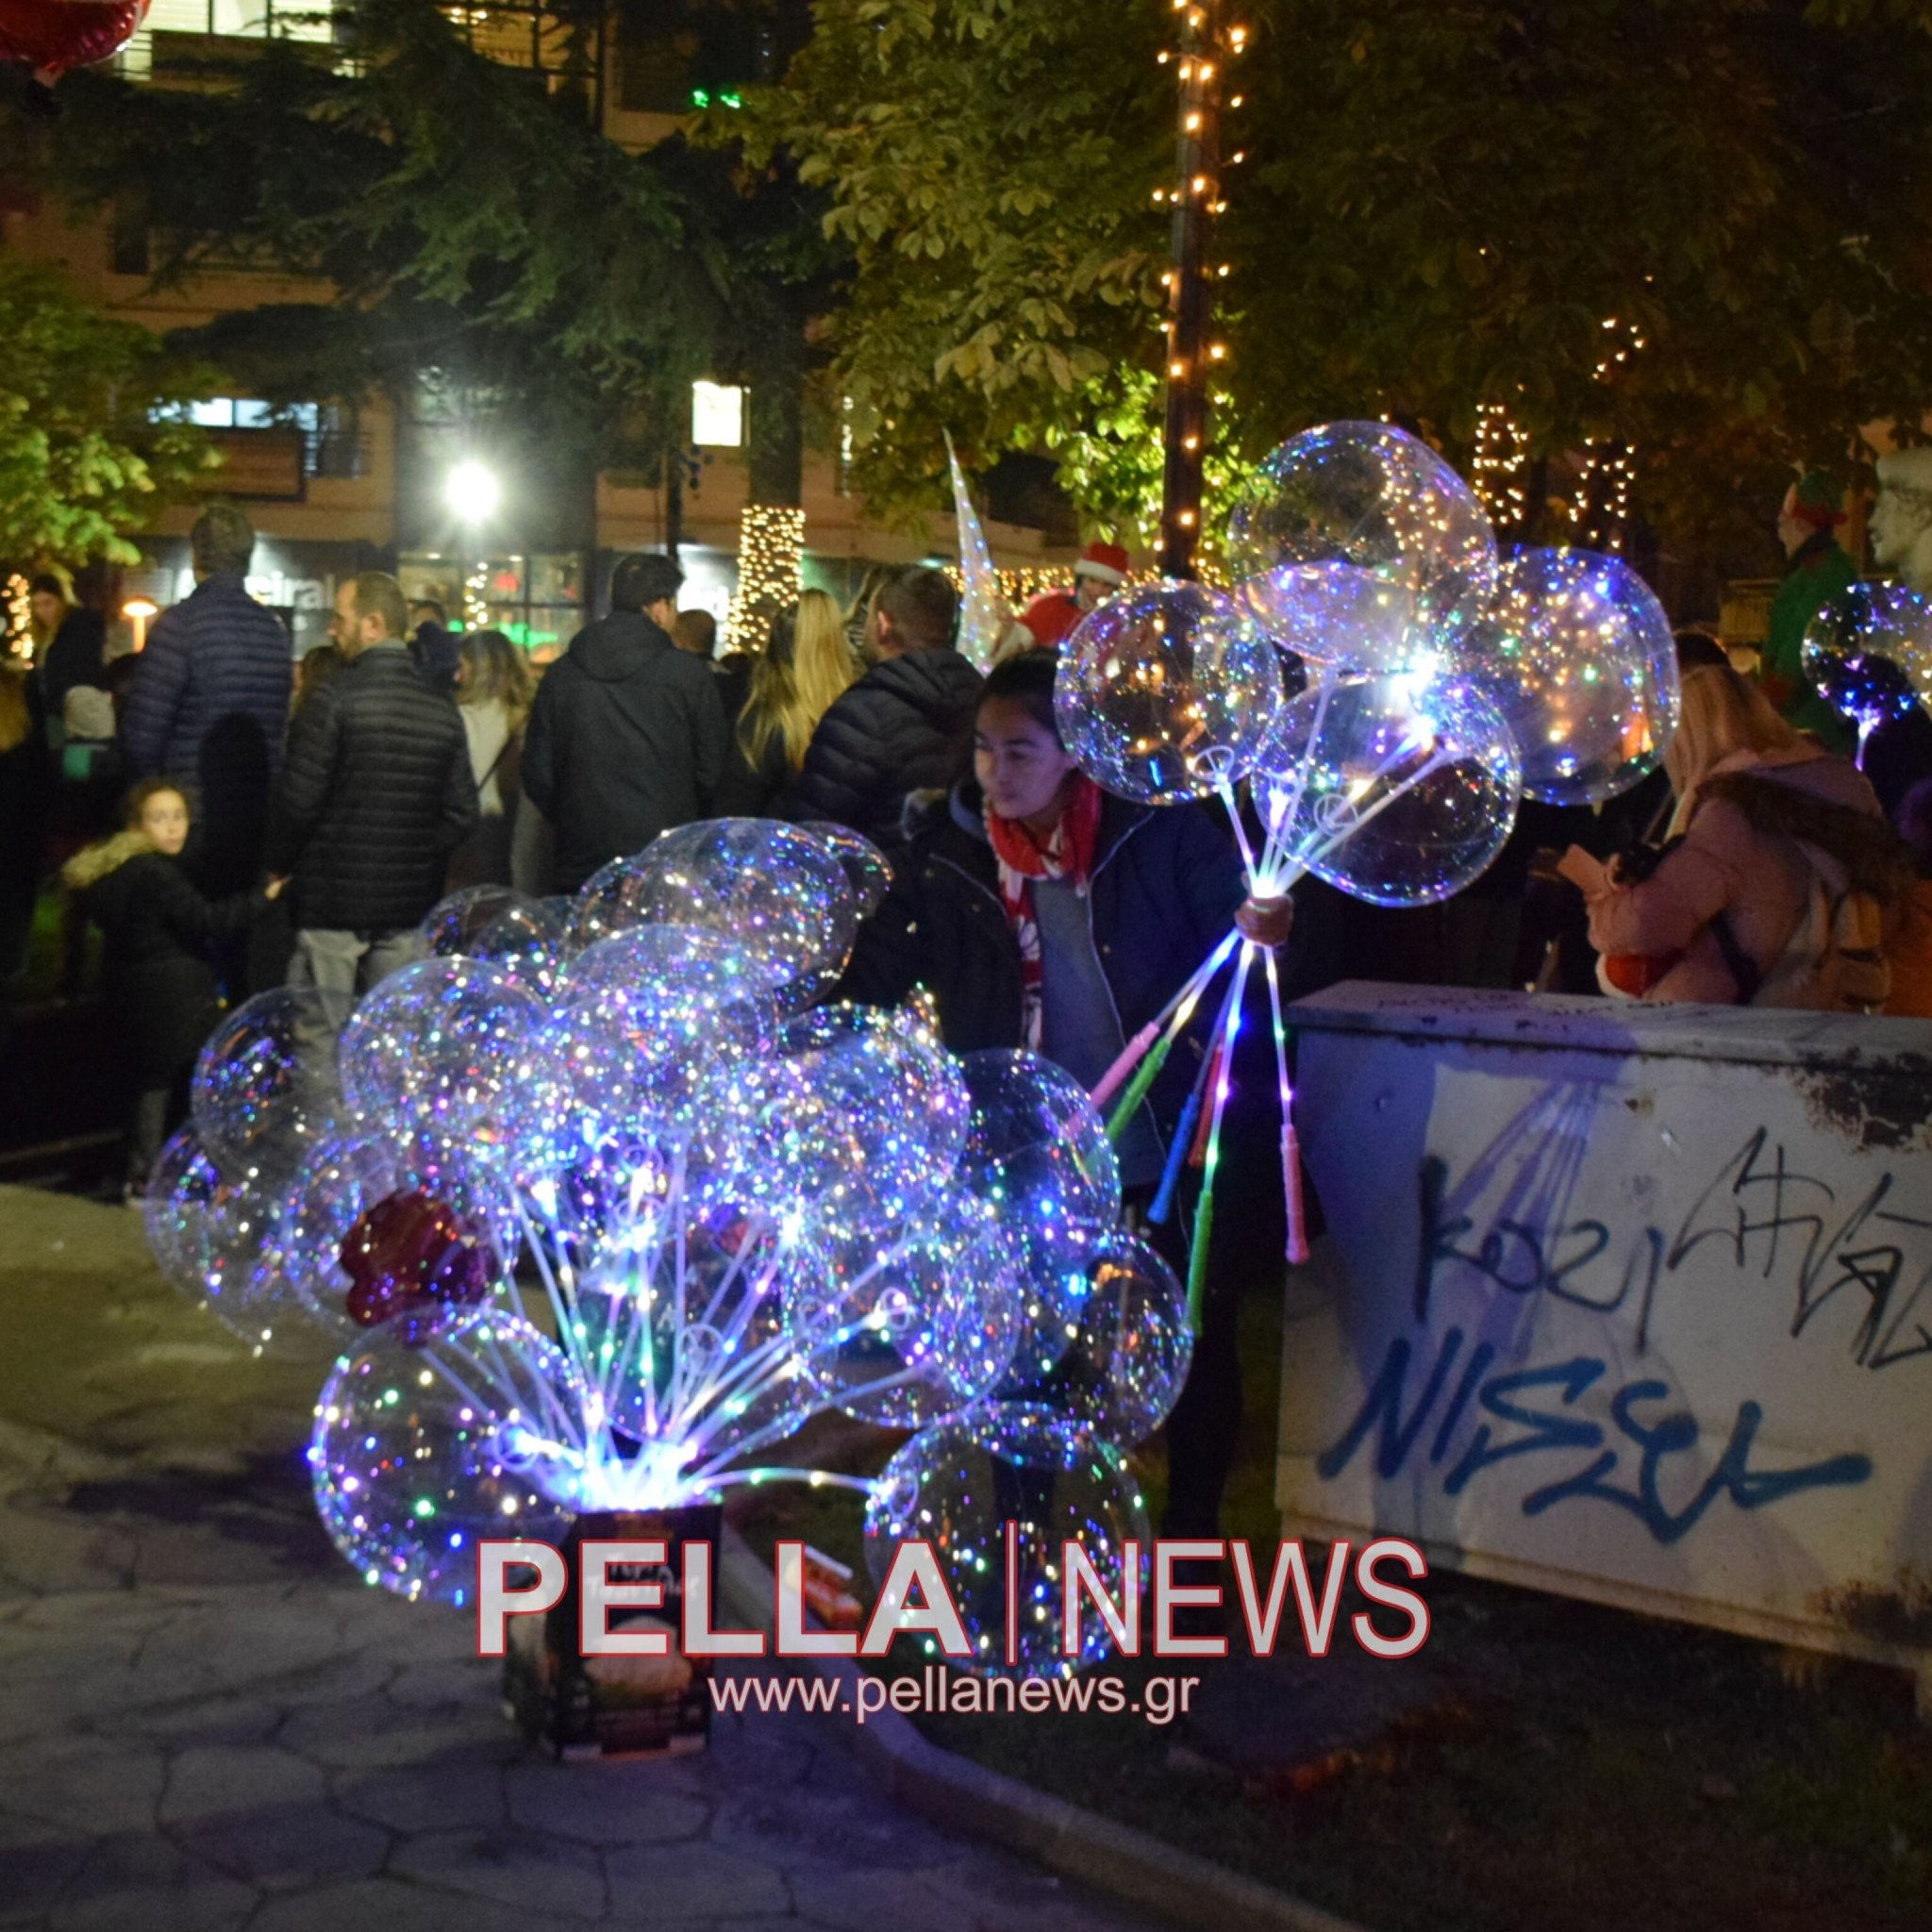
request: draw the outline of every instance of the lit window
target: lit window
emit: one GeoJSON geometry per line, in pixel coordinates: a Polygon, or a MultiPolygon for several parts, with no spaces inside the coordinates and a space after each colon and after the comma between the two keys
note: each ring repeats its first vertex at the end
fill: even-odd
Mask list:
{"type": "Polygon", "coordinates": [[[718,384],[701,379],[692,385],[692,442],[698,446],[741,448],[744,441],[745,390],[741,386],[718,384]]]}

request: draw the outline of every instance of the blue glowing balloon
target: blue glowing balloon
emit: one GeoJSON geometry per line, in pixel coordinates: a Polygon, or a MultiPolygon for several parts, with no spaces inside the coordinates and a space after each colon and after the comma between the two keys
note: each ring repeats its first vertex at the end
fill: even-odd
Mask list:
{"type": "Polygon", "coordinates": [[[1861,738],[1885,722],[1907,716],[1922,701],[1932,702],[1932,605],[1903,584],[1859,581],[1825,603],[1807,624],[1800,651],[1804,671],[1830,705],[1858,724],[1861,738]]]}
{"type": "Polygon", "coordinates": [[[1227,528],[1226,561],[1258,624],[1283,646],[1332,675],[1353,676],[1433,668],[1480,618],[1496,576],[1497,556],[1493,530],[1473,491],[1432,449],[1384,422],[1341,422],[1307,430],[1274,451],[1240,493],[1227,528]]]}
{"type": "Polygon", "coordinates": [[[947,1659],[976,1675],[1068,1675],[1110,1655],[1110,1639],[1098,1614],[1084,1598],[1072,1658],[1063,1655],[1061,1589],[1065,1544],[1076,1540],[1116,1602],[1143,1578],[1127,1568],[1124,1544],[1135,1541],[1145,1557],[1149,1537],[1143,1501],[1120,1449],[1046,1409],[1032,1405],[984,1404],[916,1435],[896,1453],[874,1483],[866,1513],[866,1557],[874,1583],[883,1582],[900,1542],[917,1540],[928,1543],[950,1580],[974,1653],[970,1660],[947,1659]],[[1018,1616],[1009,1637],[1003,1527],[1008,1519],[1017,1524],[1018,1616]]]}
{"type": "Polygon", "coordinates": [[[1679,664],[1670,621],[1649,586],[1618,558],[1577,549],[1524,549],[1505,561],[1487,618],[1469,637],[1461,656],[1466,675],[1494,701],[1522,750],[1523,790],[1533,798],[1558,805],[1596,805],[1626,790],[1657,768],[1679,718],[1679,664]]]}
{"type": "Polygon", "coordinates": [[[1165,581],[1127,588],[1086,615],[1062,648],[1055,695],[1056,719],[1063,744],[1096,783],[1119,796],[1152,805],[1205,796],[1245,774],[1284,702],[1282,672],[1276,654],[1232,597],[1198,583],[1165,581]]]}
{"type": "Polygon", "coordinates": [[[584,1390],[573,1366],[555,1343],[519,1318],[492,1309],[470,1315],[425,1347],[409,1348],[392,1324],[370,1331],[359,1349],[340,1358],[318,1401],[308,1459],[317,1507],[330,1537],[365,1580],[407,1597],[464,1607],[474,1600],[478,1539],[521,1537],[560,1544],[575,1511],[561,1501],[580,1476],[585,1453],[584,1390]]]}
{"type": "Polygon", "coordinates": [[[493,962],[525,989],[542,999],[552,995],[573,951],[574,916],[558,909],[558,903],[535,898],[500,885],[478,885],[449,895],[426,915],[419,930],[432,956],[471,958],[493,962]]]}
{"type": "Polygon", "coordinates": [[[321,997],[313,991],[284,988],[259,993],[225,1015],[200,1051],[192,1080],[192,1116],[198,1137],[213,1158],[236,1169],[252,1168],[278,1177],[300,1167],[313,1144],[332,1129],[341,1103],[335,1058],[336,1040],[321,997]]]}
{"type": "Polygon", "coordinates": [[[1293,702],[1281,722],[1254,789],[1264,820],[1277,831],[1290,859],[1357,897],[1391,907],[1438,903],[1465,887],[1495,858],[1515,822],[1522,764],[1512,735],[1491,702],[1470,684],[1392,675],[1314,688],[1293,702]]]}

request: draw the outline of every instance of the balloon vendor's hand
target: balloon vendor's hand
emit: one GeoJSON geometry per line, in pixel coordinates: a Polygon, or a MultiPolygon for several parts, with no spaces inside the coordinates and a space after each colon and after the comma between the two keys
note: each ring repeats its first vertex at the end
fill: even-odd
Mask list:
{"type": "Polygon", "coordinates": [[[1294,904],[1291,896],[1271,898],[1249,898],[1235,915],[1235,925],[1246,941],[1273,951],[1286,943],[1291,932],[1294,917],[1294,904]]]}

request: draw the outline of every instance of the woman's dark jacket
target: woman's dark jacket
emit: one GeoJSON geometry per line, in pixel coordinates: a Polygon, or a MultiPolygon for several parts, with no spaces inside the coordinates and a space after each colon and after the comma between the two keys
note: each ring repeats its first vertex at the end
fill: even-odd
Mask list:
{"type": "Polygon", "coordinates": [[[104,980],[110,1010],[128,1028],[137,1084],[145,1091],[169,1086],[190,1070],[218,1014],[217,983],[209,960],[220,949],[243,936],[265,900],[259,891],[246,891],[214,902],[199,893],[175,858],[146,851],[130,858],[86,890],[79,901],[87,917],[101,928],[105,938],[104,980]]]}
{"type": "Polygon", "coordinates": [[[293,874],[297,926],[376,932],[413,926],[443,894],[447,858],[476,824],[478,803],[463,723],[454,702],[425,685],[400,641],[366,648],[305,703],[291,726],[286,758],[271,819],[266,862],[270,874],[293,874]]]}
{"type": "MultiPolygon", "coordinates": [[[[922,983],[936,998],[943,1041],[955,1053],[1021,1045],[1022,970],[1018,946],[999,897],[996,860],[984,836],[967,825],[981,810],[978,788],[969,782],[948,798],[917,804],[908,815],[907,841],[891,853],[896,880],[885,902],[862,930],[839,993],[864,1004],[897,1004],[922,983]]],[[[1155,1018],[1230,930],[1247,890],[1234,841],[1207,807],[1141,807],[1109,796],[1105,800],[1088,903],[1095,949],[1114,1000],[1124,1041],[1155,1018]]],[[[1211,1016],[1194,1021],[1192,1053],[1176,1048],[1153,1091],[1154,1112],[1163,1130],[1171,1130],[1199,1064],[1199,1037],[1211,1016]]]]}

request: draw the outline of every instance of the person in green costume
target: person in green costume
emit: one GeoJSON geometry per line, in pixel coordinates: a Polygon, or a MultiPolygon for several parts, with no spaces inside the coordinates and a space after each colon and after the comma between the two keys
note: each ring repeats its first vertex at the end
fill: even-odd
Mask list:
{"type": "Polygon", "coordinates": [[[1790,724],[1815,737],[1828,751],[1849,756],[1857,748],[1856,728],[1822,697],[1801,664],[1801,647],[1806,628],[1822,606],[1856,581],[1855,562],[1837,541],[1836,530],[1845,520],[1842,485],[1826,471],[1812,468],[1788,490],[1778,519],[1778,534],[1790,559],[1774,605],[1758,678],[1766,697],[1790,724]]]}

